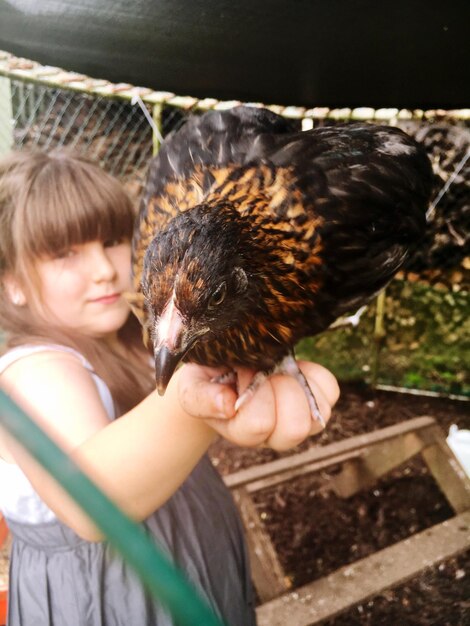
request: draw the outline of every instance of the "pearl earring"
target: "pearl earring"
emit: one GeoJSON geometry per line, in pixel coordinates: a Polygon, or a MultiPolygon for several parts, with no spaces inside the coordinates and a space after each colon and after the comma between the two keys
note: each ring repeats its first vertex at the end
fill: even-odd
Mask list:
{"type": "Polygon", "coordinates": [[[12,302],[15,306],[19,306],[23,304],[21,295],[17,293],[15,293],[12,297],[12,302]]]}

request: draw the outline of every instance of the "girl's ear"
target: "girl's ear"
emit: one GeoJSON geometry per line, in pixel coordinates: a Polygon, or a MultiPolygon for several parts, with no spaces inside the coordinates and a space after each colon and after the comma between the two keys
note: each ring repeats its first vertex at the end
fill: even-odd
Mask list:
{"type": "Polygon", "coordinates": [[[19,284],[15,279],[10,276],[6,276],[4,279],[4,287],[7,295],[11,302],[16,306],[24,306],[26,303],[26,297],[23,290],[19,284]]]}

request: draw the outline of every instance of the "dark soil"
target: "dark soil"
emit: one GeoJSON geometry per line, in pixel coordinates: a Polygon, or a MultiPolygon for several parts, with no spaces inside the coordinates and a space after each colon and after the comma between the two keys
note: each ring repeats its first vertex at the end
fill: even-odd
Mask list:
{"type": "MultiPolygon", "coordinates": [[[[313,476],[300,478],[256,494],[255,503],[272,540],[284,570],[294,589],[453,516],[453,511],[421,459],[417,457],[383,478],[374,488],[343,500],[324,487],[326,482],[313,476]]],[[[329,626],[379,625],[462,626],[470,623],[470,551],[423,571],[420,575],[396,588],[385,592],[325,623],[329,626]]],[[[321,435],[302,444],[295,452],[368,432],[423,415],[433,416],[447,434],[451,423],[463,428],[470,427],[470,404],[466,402],[373,390],[360,383],[343,383],[341,396],[327,430],[321,435]]],[[[292,453],[278,453],[268,450],[238,449],[220,440],[211,450],[211,456],[223,475],[252,465],[269,461],[292,453]]]]}

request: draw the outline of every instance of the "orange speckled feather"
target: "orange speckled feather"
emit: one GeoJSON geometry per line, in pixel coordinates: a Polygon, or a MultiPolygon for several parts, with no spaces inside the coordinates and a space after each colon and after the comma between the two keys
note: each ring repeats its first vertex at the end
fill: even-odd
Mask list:
{"type": "Polygon", "coordinates": [[[191,117],[181,129],[167,138],[151,165],[133,240],[134,309],[155,342],[159,317],[172,297],[188,336],[192,337],[182,355],[186,359],[213,365],[246,365],[267,369],[291,351],[298,339],[325,330],[337,317],[364,304],[392,278],[423,233],[432,180],[431,166],[423,148],[399,129],[367,124],[352,124],[301,132],[297,123],[288,121],[266,110],[247,107],[191,117]]]}

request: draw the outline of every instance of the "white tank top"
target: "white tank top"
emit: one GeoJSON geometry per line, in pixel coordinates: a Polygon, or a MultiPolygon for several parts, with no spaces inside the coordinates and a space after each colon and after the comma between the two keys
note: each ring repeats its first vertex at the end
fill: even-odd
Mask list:
{"type": "MultiPolygon", "coordinates": [[[[19,522],[35,524],[49,522],[56,519],[55,514],[40,498],[25,475],[18,466],[0,459],[0,509],[5,517],[19,522]]],[[[24,357],[34,353],[54,350],[73,354],[91,374],[110,420],[116,418],[114,404],[109,389],[102,379],[97,376],[89,362],[79,353],[71,348],[52,344],[50,345],[25,345],[14,348],[0,357],[0,374],[8,368],[11,364],[24,357]]]]}

